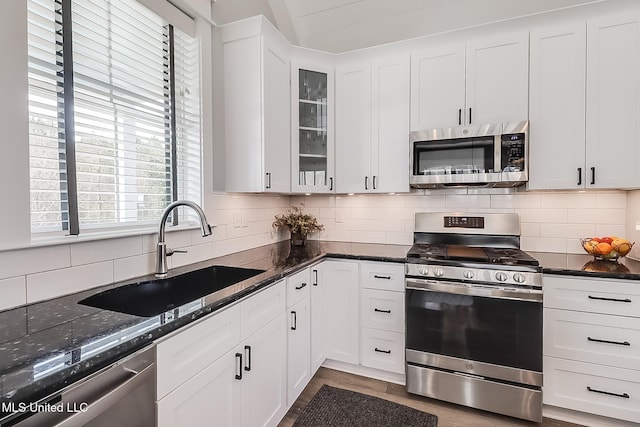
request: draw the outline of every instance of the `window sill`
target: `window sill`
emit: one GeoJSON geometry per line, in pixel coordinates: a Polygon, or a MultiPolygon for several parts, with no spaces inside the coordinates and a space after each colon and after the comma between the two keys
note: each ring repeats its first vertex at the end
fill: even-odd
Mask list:
{"type": "MultiPolygon", "coordinates": [[[[158,233],[158,226],[149,226],[133,229],[114,230],[92,231],[88,231],[76,236],[54,234],[56,235],[32,235],[31,243],[8,248],[0,248],[0,252],[7,251],[69,244],[114,239],[135,236],[152,235],[158,233]]],[[[201,228],[195,221],[191,223],[177,226],[167,226],[166,233],[196,229],[201,228]]],[[[215,226],[211,225],[212,229],[215,226]]]]}

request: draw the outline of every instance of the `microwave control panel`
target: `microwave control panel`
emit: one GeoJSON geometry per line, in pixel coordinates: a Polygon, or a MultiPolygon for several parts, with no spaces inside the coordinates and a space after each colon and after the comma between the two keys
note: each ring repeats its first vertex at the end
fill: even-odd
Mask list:
{"type": "Polygon", "coordinates": [[[525,167],[525,133],[517,133],[515,134],[503,134],[501,137],[501,163],[503,172],[517,172],[524,171],[525,167]]]}

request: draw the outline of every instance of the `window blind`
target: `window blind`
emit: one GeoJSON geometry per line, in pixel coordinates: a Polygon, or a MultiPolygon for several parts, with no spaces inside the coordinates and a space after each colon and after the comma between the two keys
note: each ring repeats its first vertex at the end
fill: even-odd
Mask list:
{"type": "Polygon", "coordinates": [[[69,210],[76,210],[80,230],[157,222],[163,209],[175,198],[200,202],[200,149],[199,48],[197,41],[169,25],[134,0],[29,0],[29,83],[32,231],[69,230],[69,210]],[[61,55],[64,49],[71,49],[73,65],[73,86],[65,85],[60,75],[67,71],[63,63],[70,55],[61,55]],[[68,188],[65,180],[70,165],[66,162],[69,144],[73,144],[76,185],[68,188]],[[72,25],[71,42],[60,38],[62,25],[72,25]],[[61,11],[65,7],[71,7],[71,24],[63,21],[61,11]],[[64,124],[73,119],[73,137],[64,134],[64,124]],[[64,92],[72,90],[72,112],[65,100],[64,92]],[[77,206],[67,202],[70,192],[77,200],[77,206]]]}

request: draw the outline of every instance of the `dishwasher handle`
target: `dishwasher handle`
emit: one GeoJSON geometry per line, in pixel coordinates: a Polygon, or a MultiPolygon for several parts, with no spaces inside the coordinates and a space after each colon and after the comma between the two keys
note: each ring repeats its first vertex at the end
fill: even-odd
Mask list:
{"type": "Polygon", "coordinates": [[[127,368],[123,368],[134,375],[123,382],[105,393],[90,403],[79,412],[77,412],[55,425],[55,427],[68,427],[85,425],[124,398],[142,384],[146,381],[153,381],[153,377],[155,373],[155,363],[153,363],[138,372],[127,368]]]}

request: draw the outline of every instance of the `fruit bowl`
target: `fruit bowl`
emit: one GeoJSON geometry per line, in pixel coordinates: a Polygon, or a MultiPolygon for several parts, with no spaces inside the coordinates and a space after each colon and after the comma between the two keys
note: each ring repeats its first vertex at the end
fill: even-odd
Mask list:
{"type": "Polygon", "coordinates": [[[610,261],[614,261],[627,255],[635,244],[625,239],[611,236],[612,237],[597,237],[581,239],[581,244],[584,250],[595,258],[610,261]]]}

